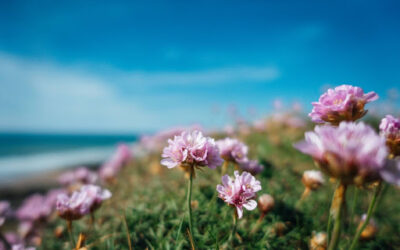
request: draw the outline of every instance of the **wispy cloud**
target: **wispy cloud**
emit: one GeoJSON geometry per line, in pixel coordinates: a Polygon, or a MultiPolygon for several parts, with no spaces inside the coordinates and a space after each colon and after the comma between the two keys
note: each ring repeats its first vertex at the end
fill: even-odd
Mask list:
{"type": "Polygon", "coordinates": [[[204,107],[212,104],[213,100],[206,100],[202,102],[198,100],[190,105],[185,104],[184,98],[180,101],[179,94],[172,92],[164,93],[158,98],[152,91],[155,87],[164,86],[212,86],[244,82],[248,83],[271,81],[279,77],[279,71],[272,67],[250,67],[246,66],[205,70],[201,71],[171,72],[149,72],[139,71],[127,72],[110,69],[106,74],[95,72],[81,66],[65,66],[52,62],[35,61],[3,53],[0,53],[0,129],[33,130],[82,131],[138,131],[158,129],[176,123],[193,122],[199,119],[198,114],[202,114],[201,119],[210,120],[204,107]],[[130,88],[146,88],[147,92],[143,95],[125,96],[127,82],[130,88]],[[175,97],[173,102],[165,102],[169,97],[175,97]],[[166,107],[169,111],[167,116],[165,113],[166,107]],[[161,124],[158,119],[164,119],[161,124]]]}

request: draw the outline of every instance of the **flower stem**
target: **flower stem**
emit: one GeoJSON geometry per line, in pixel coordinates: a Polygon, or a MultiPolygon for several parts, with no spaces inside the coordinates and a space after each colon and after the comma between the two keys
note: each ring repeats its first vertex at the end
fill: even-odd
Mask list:
{"type": "Polygon", "coordinates": [[[228,239],[228,243],[232,242],[232,246],[233,244],[233,240],[235,236],[237,227],[237,216],[236,211],[234,211],[233,220],[233,226],[232,231],[228,239]]]}
{"type": "Polygon", "coordinates": [[[344,208],[345,200],[345,195],[347,187],[344,183],[340,183],[336,190],[335,189],[334,197],[331,208],[330,212],[334,221],[334,225],[331,239],[329,243],[328,250],[333,250],[337,249],[340,237],[342,222],[342,216],[344,208]]]}
{"type": "Polygon", "coordinates": [[[377,199],[377,198],[381,192],[382,188],[382,182],[381,180],[378,184],[378,185],[376,188],[372,199],[367,212],[367,216],[363,224],[362,225],[357,231],[353,239],[350,249],[351,250],[355,249],[356,247],[360,236],[363,231],[368,224],[374,210],[377,199]]]}
{"type": "Polygon", "coordinates": [[[190,169],[190,174],[188,186],[187,203],[188,214],[189,224],[189,232],[191,239],[192,237],[194,248],[195,246],[195,241],[193,236],[194,232],[193,231],[192,212],[191,202],[192,190],[192,183],[194,171],[194,167],[192,166],[190,169]]]}
{"type": "Polygon", "coordinates": [[[351,209],[350,219],[351,221],[354,216],[357,203],[358,197],[359,187],[358,189],[355,185],[354,190],[353,201],[351,209]]]}
{"type": "Polygon", "coordinates": [[[73,236],[72,221],[73,220],[67,220],[67,227],[69,235],[70,241],[71,246],[74,247],[75,247],[75,241],[73,236]]]}
{"type": "Polygon", "coordinates": [[[221,169],[221,176],[225,175],[226,174],[229,163],[228,161],[224,161],[222,166],[221,169]]]}

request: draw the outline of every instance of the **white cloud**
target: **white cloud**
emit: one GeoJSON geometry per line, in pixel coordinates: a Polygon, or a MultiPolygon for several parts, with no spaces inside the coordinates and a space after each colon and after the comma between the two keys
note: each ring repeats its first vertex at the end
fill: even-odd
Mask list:
{"type": "Polygon", "coordinates": [[[179,123],[191,122],[199,118],[198,114],[207,115],[205,103],[193,102],[189,105],[185,104],[185,100],[170,102],[165,102],[166,98],[177,94],[170,92],[156,95],[152,93],[155,87],[176,85],[181,86],[193,85],[197,86],[225,84],[244,82],[266,82],[277,78],[280,74],[276,68],[266,67],[239,67],[187,72],[125,72],[108,69],[107,73],[91,71],[87,68],[80,66],[64,66],[56,63],[30,60],[6,54],[0,52],[0,130],[83,131],[99,132],[104,131],[134,131],[153,130],[179,123]],[[127,82],[131,89],[147,89],[146,94],[136,94],[132,96],[125,94],[127,82]]]}

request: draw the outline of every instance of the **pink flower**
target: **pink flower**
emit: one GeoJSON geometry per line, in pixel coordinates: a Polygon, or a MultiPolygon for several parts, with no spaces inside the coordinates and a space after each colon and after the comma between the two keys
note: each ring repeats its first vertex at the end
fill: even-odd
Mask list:
{"type": "Polygon", "coordinates": [[[80,167],[75,170],[69,171],[61,175],[58,179],[59,183],[62,185],[67,186],[71,185],[75,183],[88,184],[92,184],[96,182],[97,178],[97,174],[94,172],[85,167],[80,167]]]}
{"type": "Polygon", "coordinates": [[[264,167],[263,165],[259,164],[260,163],[256,160],[248,160],[239,164],[239,167],[244,171],[250,172],[252,175],[256,175],[261,172],[263,171],[264,167]]]}
{"type": "Polygon", "coordinates": [[[0,201],[0,225],[1,227],[4,223],[7,217],[10,215],[11,211],[10,203],[7,201],[0,201]]]}
{"type": "Polygon", "coordinates": [[[162,155],[163,159],[161,160],[161,164],[166,166],[169,168],[173,168],[177,166],[189,165],[196,166],[207,166],[213,169],[222,164],[222,160],[219,155],[219,151],[213,138],[203,136],[202,132],[196,130],[192,132],[183,132],[180,136],[175,136],[173,140],[169,139],[168,142],[168,146],[164,148],[162,155]]]}
{"type": "Polygon", "coordinates": [[[220,152],[220,156],[226,161],[229,161],[235,163],[239,163],[243,162],[248,161],[247,157],[248,151],[248,147],[243,143],[236,139],[228,138],[227,138],[220,140],[216,141],[216,143],[218,147],[220,152]]]}
{"type": "Polygon", "coordinates": [[[378,179],[379,175],[379,171],[383,168],[388,154],[385,144],[385,139],[381,137],[370,127],[363,123],[343,122],[337,127],[329,126],[316,126],[314,132],[305,132],[305,140],[294,145],[297,149],[304,153],[312,156],[322,170],[332,177],[340,179],[346,183],[353,183],[360,184],[378,179]]]}
{"type": "Polygon", "coordinates": [[[257,202],[253,199],[257,192],[261,190],[261,185],[259,181],[255,179],[256,178],[249,173],[243,172],[240,176],[238,171],[234,171],[235,179],[230,178],[227,174],[222,177],[222,185],[217,185],[217,189],[220,198],[230,205],[235,206],[237,212],[238,218],[241,218],[243,214],[243,207],[249,210],[254,210],[257,206],[257,202]]]}
{"type": "Polygon", "coordinates": [[[364,108],[365,104],[378,99],[378,95],[374,92],[370,92],[364,95],[364,91],[360,88],[349,85],[341,85],[334,89],[330,89],[320,97],[318,102],[313,102],[312,104],[314,107],[312,111],[309,115],[313,122],[319,123],[323,123],[328,122],[335,125],[339,124],[342,121],[354,121],[364,116],[367,112],[364,108]]]}
{"type": "Polygon", "coordinates": [[[22,244],[15,244],[17,245],[13,245],[11,250],[34,250],[37,248],[33,247],[26,247],[22,244]]]}
{"type": "Polygon", "coordinates": [[[118,145],[118,146],[116,151],[109,161],[108,161],[101,166],[99,170],[99,174],[100,178],[104,181],[108,181],[114,178],[123,167],[127,164],[128,164],[132,157],[132,154],[130,149],[127,145],[123,144],[118,145]]]}
{"type": "Polygon", "coordinates": [[[400,154],[400,119],[394,118],[394,117],[390,115],[386,115],[386,117],[382,119],[382,120],[379,127],[381,135],[385,137],[386,139],[386,145],[389,147],[390,151],[393,156],[399,156],[400,154]]]}
{"type": "Polygon", "coordinates": [[[62,194],[58,196],[56,205],[59,216],[67,220],[77,220],[89,213],[94,211],[100,206],[103,201],[110,198],[111,194],[108,190],[104,190],[97,186],[93,185],[85,185],[78,191],[73,192],[71,196],[69,196],[62,194]]]}
{"type": "Polygon", "coordinates": [[[45,196],[38,194],[33,194],[24,200],[24,201],[20,207],[16,212],[16,216],[19,220],[26,221],[36,221],[41,219],[45,219],[49,214],[49,210],[45,205],[45,196]]]}

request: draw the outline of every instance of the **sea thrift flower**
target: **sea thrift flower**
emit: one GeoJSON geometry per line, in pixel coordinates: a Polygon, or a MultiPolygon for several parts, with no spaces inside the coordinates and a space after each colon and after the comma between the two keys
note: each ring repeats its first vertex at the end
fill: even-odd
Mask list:
{"type": "Polygon", "coordinates": [[[110,181],[115,178],[119,171],[131,160],[132,156],[132,154],[129,147],[128,146],[124,144],[120,144],[117,148],[117,150],[111,158],[111,159],[104,164],[103,164],[99,170],[99,174],[100,178],[104,181],[110,181]]]}
{"type": "Polygon", "coordinates": [[[310,241],[310,250],[326,250],[327,248],[327,235],[325,232],[321,232],[317,233],[313,232],[312,237],[310,241]]]}
{"type": "Polygon", "coordinates": [[[94,172],[85,167],[80,167],[75,170],[69,171],[61,175],[58,179],[58,180],[60,184],[65,186],[69,186],[76,183],[87,184],[92,184],[96,182],[97,178],[97,174],[94,172]]]}
{"type": "Polygon", "coordinates": [[[395,185],[400,187],[400,160],[396,159],[397,160],[388,160],[384,167],[380,172],[380,174],[381,178],[390,184],[395,185]]]}
{"type": "Polygon", "coordinates": [[[364,108],[365,104],[378,99],[378,95],[374,92],[365,93],[361,88],[348,85],[341,85],[334,89],[330,89],[320,97],[318,102],[311,103],[314,107],[312,111],[309,115],[314,123],[323,123],[327,122],[336,125],[343,121],[356,121],[365,115],[367,111],[364,108]]]}
{"type": "Polygon", "coordinates": [[[68,221],[77,220],[81,218],[90,212],[90,208],[92,201],[88,199],[87,194],[79,191],[74,191],[71,196],[64,194],[59,195],[57,199],[56,208],[58,213],[60,217],[68,221]]]}
{"type": "Polygon", "coordinates": [[[37,248],[33,247],[26,247],[22,244],[16,244],[18,245],[13,245],[12,248],[12,250],[34,250],[37,248]]]}
{"type": "Polygon", "coordinates": [[[203,136],[202,132],[198,131],[188,132],[184,131],[180,136],[175,136],[173,140],[169,139],[168,142],[168,146],[164,148],[162,155],[163,159],[161,160],[161,164],[169,168],[173,168],[179,166],[186,168],[189,166],[195,167],[206,166],[213,169],[222,164],[222,160],[219,155],[219,151],[217,146],[213,138],[203,136]]]}
{"type": "Polygon", "coordinates": [[[248,147],[243,143],[236,139],[228,138],[227,138],[220,140],[216,141],[217,146],[218,146],[220,153],[220,155],[225,161],[229,161],[235,163],[241,163],[247,161],[248,147]]]}
{"type": "Polygon", "coordinates": [[[103,189],[98,186],[92,185],[86,185],[81,188],[80,192],[85,193],[87,197],[87,199],[91,201],[90,208],[90,212],[93,212],[101,206],[102,202],[110,198],[111,198],[112,195],[110,191],[106,189],[103,189]]]}
{"type": "Polygon", "coordinates": [[[257,206],[257,202],[253,199],[257,192],[261,190],[261,185],[259,181],[253,176],[247,172],[243,172],[240,176],[238,171],[234,172],[235,179],[233,179],[227,175],[222,176],[222,185],[217,185],[217,189],[220,198],[230,205],[235,207],[237,215],[240,220],[243,214],[243,207],[249,210],[254,210],[257,206]]]}
{"type": "Polygon", "coordinates": [[[293,145],[300,151],[313,157],[319,167],[330,176],[341,180],[345,184],[363,184],[367,182],[374,181],[379,179],[379,171],[383,169],[386,159],[388,153],[385,144],[385,139],[376,134],[372,128],[362,123],[342,122],[338,127],[328,126],[316,126],[314,132],[305,132],[305,141],[293,145]]]}
{"type": "Polygon", "coordinates": [[[257,175],[257,174],[262,172],[264,168],[264,166],[260,164],[259,164],[257,160],[246,160],[248,161],[241,162],[239,165],[239,166],[242,170],[250,173],[253,175],[257,175]]]}
{"type": "Polygon", "coordinates": [[[0,201],[0,228],[3,225],[6,219],[10,214],[11,211],[10,204],[8,201],[0,201]]]}
{"type": "Polygon", "coordinates": [[[16,216],[19,220],[24,221],[36,221],[41,220],[47,218],[50,214],[52,210],[46,206],[46,200],[45,196],[38,194],[33,194],[24,200],[24,201],[20,207],[16,212],[16,216]]]}
{"type": "Polygon", "coordinates": [[[386,115],[386,117],[382,119],[382,120],[379,127],[381,135],[385,137],[386,139],[386,144],[388,147],[392,156],[399,156],[400,154],[400,119],[394,117],[390,115],[386,115]]]}
{"type": "Polygon", "coordinates": [[[62,194],[58,196],[56,206],[59,216],[65,219],[70,221],[79,219],[85,215],[93,212],[100,207],[103,201],[111,197],[111,193],[106,188],[104,190],[97,186],[93,185],[85,185],[78,191],[73,192],[71,196],[69,196],[62,194]]]}
{"type": "Polygon", "coordinates": [[[259,208],[262,214],[264,215],[266,214],[273,209],[275,205],[275,201],[273,197],[271,195],[267,194],[264,194],[259,197],[258,202],[259,208]]]}

